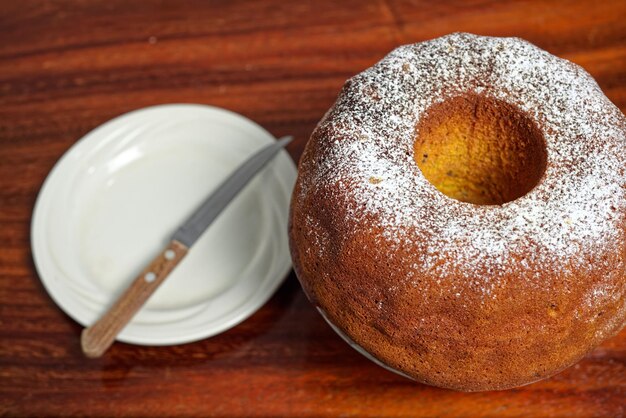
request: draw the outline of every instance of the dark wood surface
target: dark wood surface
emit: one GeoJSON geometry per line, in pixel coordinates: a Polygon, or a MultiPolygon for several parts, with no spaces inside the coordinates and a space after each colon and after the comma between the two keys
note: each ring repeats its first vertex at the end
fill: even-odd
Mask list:
{"type": "Polygon", "coordinates": [[[373,365],[340,340],[309,305],[292,273],[271,301],[241,325],[217,337],[186,345],[160,348],[115,344],[103,359],[89,360],[80,353],[79,338],[81,327],[60,311],[44,291],[33,265],[29,239],[31,213],[38,190],[53,164],[82,135],[116,115],[152,104],[176,102],[204,103],[228,108],[259,122],[275,135],[293,134],[298,138],[288,149],[296,161],[313,127],[333,101],[344,80],[379,60],[396,45],[424,40],[455,31],[525,38],[551,52],[582,65],[595,77],[609,98],[622,110],[626,110],[626,4],[623,0],[586,2],[426,1],[209,2],[205,1],[1,1],[0,8],[0,415],[206,415],[485,416],[626,416],[626,330],[596,349],[577,365],[548,380],[511,391],[464,394],[416,384],[373,365]]]}

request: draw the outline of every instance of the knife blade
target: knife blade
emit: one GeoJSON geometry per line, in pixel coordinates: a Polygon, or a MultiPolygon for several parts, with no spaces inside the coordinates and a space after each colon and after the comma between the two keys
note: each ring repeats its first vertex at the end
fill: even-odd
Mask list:
{"type": "Polygon", "coordinates": [[[243,164],[224,181],[200,206],[174,234],[173,239],[183,244],[189,248],[193,245],[206,229],[230,202],[239,192],[275,154],[294,138],[290,136],[286,136],[260,150],[243,164]]]}
{"type": "Polygon", "coordinates": [[[187,254],[189,250],[211,224],[247,184],[282,149],[292,140],[293,136],[286,136],[273,143],[262,148],[249,158],[222,182],[200,205],[173,235],[167,247],[156,256],[106,312],[95,323],[84,329],[81,335],[81,345],[83,353],[88,357],[100,357],[113,343],[117,336],[149,298],[187,254]]]}

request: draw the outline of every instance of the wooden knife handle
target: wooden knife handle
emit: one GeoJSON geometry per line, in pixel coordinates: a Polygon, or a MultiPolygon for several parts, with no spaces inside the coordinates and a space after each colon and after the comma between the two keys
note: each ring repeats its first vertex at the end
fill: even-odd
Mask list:
{"type": "Polygon", "coordinates": [[[82,350],[87,357],[95,358],[101,356],[112,344],[120,332],[188,252],[188,248],[183,244],[173,239],[166,249],[161,252],[139,275],[104,315],[95,323],[83,330],[81,337],[82,350]]]}

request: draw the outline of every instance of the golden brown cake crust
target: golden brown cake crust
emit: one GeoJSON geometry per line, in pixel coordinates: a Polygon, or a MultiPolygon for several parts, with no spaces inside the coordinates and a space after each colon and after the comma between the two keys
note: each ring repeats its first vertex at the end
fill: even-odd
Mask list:
{"type": "Polygon", "coordinates": [[[456,34],[396,49],[378,64],[348,81],[336,102],[316,128],[301,159],[291,206],[289,233],[294,268],[307,295],[339,332],[390,368],[427,384],[467,391],[502,389],[526,384],[554,374],[577,361],[600,342],[618,332],[626,322],[626,119],[581,68],[555,57],[519,39],[456,34]],[[413,155],[420,120],[434,104],[469,94],[505,101],[533,120],[545,139],[547,166],[537,186],[527,194],[503,205],[475,205],[446,197],[424,178],[413,155]]]}

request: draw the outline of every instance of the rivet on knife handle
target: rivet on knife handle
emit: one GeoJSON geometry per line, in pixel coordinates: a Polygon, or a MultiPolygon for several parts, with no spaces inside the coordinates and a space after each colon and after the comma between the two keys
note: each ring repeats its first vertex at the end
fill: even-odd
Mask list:
{"type": "Polygon", "coordinates": [[[118,334],[171,272],[185,256],[189,249],[180,242],[173,240],[166,249],[159,254],[138,276],[109,310],[94,324],[82,331],[81,338],[82,349],[86,356],[94,358],[99,357],[108,349],[115,340],[118,334]]]}

